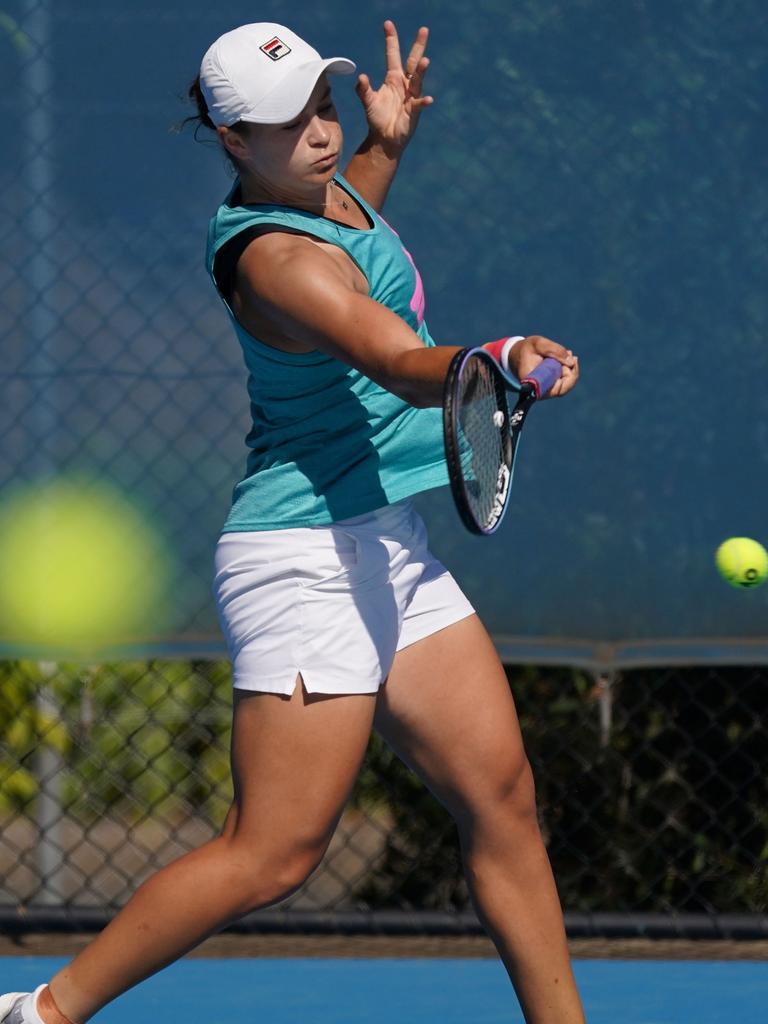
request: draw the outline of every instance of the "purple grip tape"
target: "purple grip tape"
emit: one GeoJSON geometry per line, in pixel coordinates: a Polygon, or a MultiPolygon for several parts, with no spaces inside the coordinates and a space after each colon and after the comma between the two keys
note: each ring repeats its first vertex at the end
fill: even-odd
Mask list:
{"type": "Polygon", "coordinates": [[[553,358],[547,357],[520,383],[532,383],[535,389],[537,398],[549,392],[561,375],[561,366],[560,362],[553,358]]]}

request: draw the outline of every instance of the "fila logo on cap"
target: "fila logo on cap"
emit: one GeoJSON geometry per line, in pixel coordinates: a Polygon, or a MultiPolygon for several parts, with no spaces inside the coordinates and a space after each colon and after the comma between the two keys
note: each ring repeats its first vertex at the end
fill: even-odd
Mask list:
{"type": "Polygon", "coordinates": [[[262,45],[260,48],[265,54],[273,60],[277,61],[291,52],[291,48],[285,43],[277,37],[273,37],[270,41],[262,45]]]}

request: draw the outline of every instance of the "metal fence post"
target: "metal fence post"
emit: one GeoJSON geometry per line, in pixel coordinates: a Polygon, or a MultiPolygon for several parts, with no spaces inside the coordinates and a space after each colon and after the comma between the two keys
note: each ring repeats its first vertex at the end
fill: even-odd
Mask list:
{"type": "Polygon", "coordinates": [[[596,678],[596,685],[599,716],[600,740],[600,747],[605,750],[610,744],[613,720],[613,709],[614,687],[616,681],[617,673],[611,671],[600,674],[596,678]]]}
{"type": "Polygon", "coordinates": [[[31,365],[39,380],[36,406],[37,446],[36,467],[43,476],[49,476],[56,468],[51,448],[56,444],[57,417],[55,387],[55,358],[57,315],[50,302],[50,294],[59,274],[52,251],[57,226],[52,211],[55,198],[54,171],[50,151],[56,137],[51,101],[53,86],[53,67],[48,55],[52,39],[51,23],[52,17],[49,0],[24,0],[21,20],[30,55],[21,64],[22,95],[27,103],[24,130],[23,168],[28,200],[22,223],[30,245],[30,255],[25,272],[29,290],[25,327],[32,354],[31,365]]]}
{"type": "MultiPolygon", "coordinates": [[[[65,896],[61,883],[63,844],[62,828],[63,818],[61,787],[65,763],[55,744],[47,741],[44,734],[40,739],[35,760],[35,768],[39,786],[35,815],[38,832],[38,840],[36,850],[36,863],[40,881],[40,888],[34,899],[34,903],[48,906],[61,904],[65,896]]],[[[52,662],[40,662],[39,667],[43,679],[37,693],[36,704],[40,721],[56,723],[60,720],[60,709],[49,682],[56,674],[58,666],[52,662]]]]}

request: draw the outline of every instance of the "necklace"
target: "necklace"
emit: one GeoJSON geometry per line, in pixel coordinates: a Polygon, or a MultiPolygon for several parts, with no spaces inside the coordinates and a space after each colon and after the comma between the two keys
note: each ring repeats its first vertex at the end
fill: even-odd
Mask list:
{"type": "MultiPolygon", "coordinates": [[[[347,199],[342,197],[341,200],[341,204],[344,210],[349,210],[349,204],[347,199]]],[[[331,184],[338,189],[339,187],[335,179],[331,179],[331,184]]],[[[328,205],[334,205],[332,204],[325,204],[328,205]]]]}

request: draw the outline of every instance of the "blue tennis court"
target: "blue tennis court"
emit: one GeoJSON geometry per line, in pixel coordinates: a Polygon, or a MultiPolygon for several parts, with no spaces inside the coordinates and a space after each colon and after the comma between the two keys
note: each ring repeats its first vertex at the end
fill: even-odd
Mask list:
{"type": "MultiPolygon", "coordinates": [[[[502,966],[498,961],[471,959],[285,959],[190,959],[177,963],[133,990],[93,1019],[101,1024],[131,1024],[163,1018],[188,1024],[219,1024],[257,1019],[268,1024],[328,1024],[432,1021],[447,1024],[514,1024],[524,1021],[502,966]]],[[[763,1024],[768,996],[768,964],[752,962],[580,960],[574,966],[590,1024],[746,1024],[763,1024]]],[[[0,958],[0,989],[25,990],[45,980],[67,960],[62,958],[0,958]]]]}

